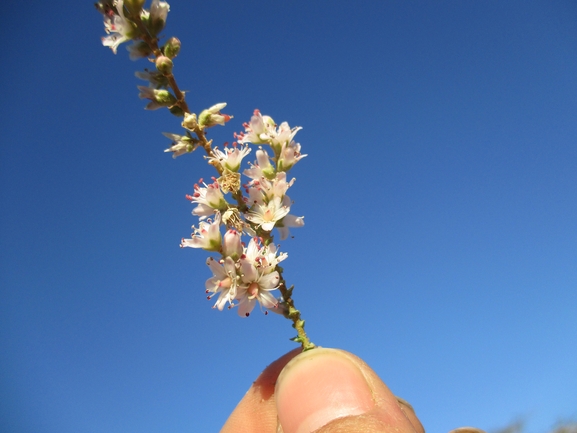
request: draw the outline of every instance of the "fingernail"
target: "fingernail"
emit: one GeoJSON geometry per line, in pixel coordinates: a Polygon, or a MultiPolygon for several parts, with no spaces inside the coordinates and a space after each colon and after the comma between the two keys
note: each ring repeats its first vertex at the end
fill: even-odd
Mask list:
{"type": "Polygon", "coordinates": [[[415,411],[412,405],[401,397],[395,396],[397,402],[402,411],[413,427],[416,432],[425,432],[425,431],[420,421],[416,415],[415,411]]]}
{"type": "Polygon", "coordinates": [[[398,396],[395,396],[396,399],[402,409],[405,407],[410,409],[410,410],[414,412],[414,409],[412,405],[404,399],[398,396]]]}
{"type": "Polygon", "coordinates": [[[299,355],[288,363],[279,376],[275,390],[276,405],[280,424],[284,433],[309,433],[340,417],[363,414],[375,406],[372,396],[372,392],[362,372],[351,359],[338,350],[321,348],[315,348],[299,355]]]}

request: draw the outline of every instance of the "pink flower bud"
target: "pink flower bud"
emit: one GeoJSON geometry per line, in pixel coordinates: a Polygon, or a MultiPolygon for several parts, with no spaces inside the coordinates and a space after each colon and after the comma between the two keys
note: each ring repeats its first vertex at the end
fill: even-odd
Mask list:
{"type": "Polygon", "coordinates": [[[224,241],[222,247],[223,256],[230,257],[234,260],[236,260],[241,256],[243,252],[243,248],[241,242],[241,237],[239,233],[235,230],[228,230],[224,237],[224,241]]]}

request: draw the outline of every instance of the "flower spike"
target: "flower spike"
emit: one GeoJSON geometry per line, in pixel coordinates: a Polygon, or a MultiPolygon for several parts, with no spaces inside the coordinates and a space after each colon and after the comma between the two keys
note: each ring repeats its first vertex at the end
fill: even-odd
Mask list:
{"type": "Polygon", "coordinates": [[[287,122],[277,123],[269,116],[255,109],[249,121],[243,124],[244,131],[233,134],[235,140],[231,146],[213,146],[213,140],[207,138],[208,129],[217,125],[223,126],[234,117],[222,112],[227,104],[222,102],[195,113],[189,107],[174,75],[176,58],[181,49],[181,41],[173,36],[160,46],[160,35],[166,24],[170,6],[165,0],[151,0],[149,9],[145,9],[145,0],[99,0],[96,6],[102,15],[106,34],[102,39],[102,45],[109,47],[115,55],[121,43],[132,41],[127,47],[131,60],[146,58],[155,65],[154,70],[135,73],[148,85],[138,86],[139,98],[147,100],[146,110],[156,110],[164,107],[177,116],[184,131],[180,133],[163,133],[171,142],[164,151],[175,158],[202,148],[208,163],[216,172],[210,183],[199,182],[194,185],[194,193],[186,196],[193,206],[191,213],[198,221],[189,238],[183,238],[179,246],[209,251],[212,256],[205,261],[212,275],[205,282],[205,294],[208,299],[216,298],[213,308],[220,310],[235,308],[241,317],[249,317],[257,304],[265,315],[269,310],[290,319],[298,335],[293,339],[300,343],[305,351],[314,347],[304,331],[304,322],[292,299],[293,287],[287,288],[281,264],[289,256],[274,243],[273,228],[277,229],[282,240],[289,238],[289,229],[304,226],[304,218],[291,214],[292,201],[287,192],[296,180],[286,175],[305,156],[301,151],[301,145],[293,139],[301,127],[290,127],[287,122]],[[254,161],[246,163],[245,159],[252,151],[252,145],[256,145],[254,161]]]}

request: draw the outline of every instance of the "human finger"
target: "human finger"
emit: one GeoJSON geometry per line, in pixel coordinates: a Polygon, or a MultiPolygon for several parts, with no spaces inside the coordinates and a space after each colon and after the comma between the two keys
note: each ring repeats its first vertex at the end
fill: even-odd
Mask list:
{"type": "Polygon", "coordinates": [[[275,433],[277,428],[277,414],[274,399],[274,391],[276,382],[280,372],[290,360],[296,356],[301,352],[300,348],[291,351],[281,357],[269,365],[259,376],[238,404],[222,428],[221,433],[275,433]]]}
{"type": "Polygon", "coordinates": [[[309,433],[314,431],[320,433],[354,432],[373,433],[424,433],[422,427],[416,416],[407,417],[408,408],[402,409],[397,399],[371,368],[363,361],[351,353],[335,349],[318,348],[302,353],[291,360],[280,373],[275,390],[276,405],[279,421],[279,431],[286,433],[309,433]]]}

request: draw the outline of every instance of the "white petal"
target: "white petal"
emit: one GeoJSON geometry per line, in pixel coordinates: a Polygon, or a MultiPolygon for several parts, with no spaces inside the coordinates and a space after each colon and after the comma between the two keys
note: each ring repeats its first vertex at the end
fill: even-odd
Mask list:
{"type": "Polygon", "coordinates": [[[259,300],[262,306],[268,309],[273,309],[278,305],[278,301],[277,300],[271,293],[267,292],[262,292],[261,294],[260,292],[259,300]]]}
{"type": "Polygon", "coordinates": [[[278,285],[280,280],[279,275],[277,271],[275,271],[268,274],[262,276],[259,280],[259,285],[261,289],[266,290],[271,290],[275,289],[278,285]]]}
{"type": "Polygon", "coordinates": [[[240,302],[238,306],[238,312],[239,316],[243,317],[247,317],[254,308],[256,302],[255,299],[249,299],[248,297],[244,297],[240,302]]]}

